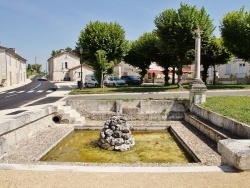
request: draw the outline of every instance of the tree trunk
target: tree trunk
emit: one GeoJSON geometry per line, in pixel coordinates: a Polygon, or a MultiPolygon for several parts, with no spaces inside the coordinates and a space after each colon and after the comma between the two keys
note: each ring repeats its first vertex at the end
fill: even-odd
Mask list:
{"type": "Polygon", "coordinates": [[[213,74],[214,72],[213,77],[213,85],[215,85],[216,80],[215,82],[216,75],[215,66],[214,64],[213,67],[213,71],[214,69],[213,74]]]}
{"type": "Polygon", "coordinates": [[[142,68],[140,74],[141,78],[140,76],[141,82],[142,84],[144,79],[144,78],[147,72],[146,68],[142,68]]]}
{"type": "Polygon", "coordinates": [[[183,89],[182,82],[182,72],[183,74],[182,69],[182,65],[180,62],[178,65],[178,83],[177,84],[179,89],[183,89]]]}
{"type": "Polygon", "coordinates": [[[203,65],[202,77],[202,81],[206,84],[204,85],[207,85],[208,71],[208,68],[210,67],[206,66],[203,65]]]}
{"type": "Polygon", "coordinates": [[[174,86],[175,82],[175,75],[176,71],[175,66],[173,66],[172,75],[172,83],[174,86]]]}
{"type": "Polygon", "coordinates": [[[168,71],[169,67],[168,66],[166,67],[164,67],[164,76],[165,74],[164,82],[164,86],[169,86],[170,85],[169,82],[169,78],[168,74],[169,70],[168,71]]]}

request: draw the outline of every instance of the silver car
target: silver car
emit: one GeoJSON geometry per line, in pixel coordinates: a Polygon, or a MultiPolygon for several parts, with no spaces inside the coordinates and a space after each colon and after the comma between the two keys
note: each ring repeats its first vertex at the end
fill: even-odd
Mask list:
{"type": "Polygon", "coordinates": [[[103,82],[105,86],[125,86],[126,84],[126,82],[120,78],[115,76],[108,76],[104,78],[104,82],[103,82]]]}

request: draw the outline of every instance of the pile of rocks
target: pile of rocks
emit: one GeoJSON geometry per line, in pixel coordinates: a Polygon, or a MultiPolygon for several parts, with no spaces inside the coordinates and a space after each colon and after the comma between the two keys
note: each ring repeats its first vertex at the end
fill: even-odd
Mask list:
{"type": "Polygon", "coordinates": [[[108,150],[121,151],[126,151],[131,149],[135,144],[134,138],[132,137],[131,132],[131,126],[127,123],[127,119],[121,116],[113,116],[106,120],[106,121],[103,128],[100,133],[100,138],[98,144],[101,148],[108,150]]]}

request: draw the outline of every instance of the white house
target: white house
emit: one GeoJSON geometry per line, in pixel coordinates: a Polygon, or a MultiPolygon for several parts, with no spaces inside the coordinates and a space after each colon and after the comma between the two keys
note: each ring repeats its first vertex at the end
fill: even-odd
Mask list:
{"type": "MultiPolygon", "coordinates": [[[[81,79],[81,71],[80,58],[74,53],[70,51],[61,50],[61,52],[53,56],[48,59],[48,63],[49,79],[52,81],[77,81],[81,79]]],[[[83,63],[82,69],[82,73],[83,73],[82,77],[84,80],[85,75],[89,74],[93,74],[93,68],[90,66],[83,63]]]]}
{"type": "Polygon", "coordinates": [[[11,48],[7,48],[2,46],[0,46],[0,85],[4,87],[5,86],[11,86],[17,84],[24,83],[26,80],[26,61],[28,61],[16,53],[15,49],[11,48]]]}
{"type": "MultiPolygon", "coordinates": [[[[234,58],[234,59],[226,64],[215,66],[216,76],[219,78],[245,78],[245,77],[250,75],[250,65],[249,63],[244,61],[244,60],[238,58],[234,58]]],[[[214,68],[212,67],[210,67],[209,70],[209,78],[212,79],[213,79],[214,68]]]]}
{"type": "MultiPolygon", "coordinates": [[[[79,65],[70,69],[69,70],[69,76],[71,81],[80,81],[81,79],[81,65],[79,65]]],[[[83,63],[82,68],[82,74],[83,84],[85,81],[85,76],[87,75],[94,74],[92,66],[90,66],[88,65],[83,63]]]]}
{"type": "Polygon", "coordinates": [[[126,63],[123,61],[121,61],[121,62],[114,66],[113,69],[113,73],[119,76],[119,77],[127,75],[132,75],[139,76],[138,72],[139,72],[138,68],[135,67],[126,63]]]}

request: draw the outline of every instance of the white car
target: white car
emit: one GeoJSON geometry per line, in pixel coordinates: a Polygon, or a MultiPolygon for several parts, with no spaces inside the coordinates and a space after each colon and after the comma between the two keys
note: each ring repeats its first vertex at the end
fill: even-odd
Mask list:
{"type": "Polygon", "coordinates": [[[95,75],[86,75],[85,78],[85,87],[97,87],[98,83],[94,76],[95,75]]]}
{"type": "Polygon", "coordinates": [[[108,76],[106,77],[105,77],[103,82],[105,86],[125,86],[126,84],[126,82],[120,78],[115,76],[108,76]]]}

